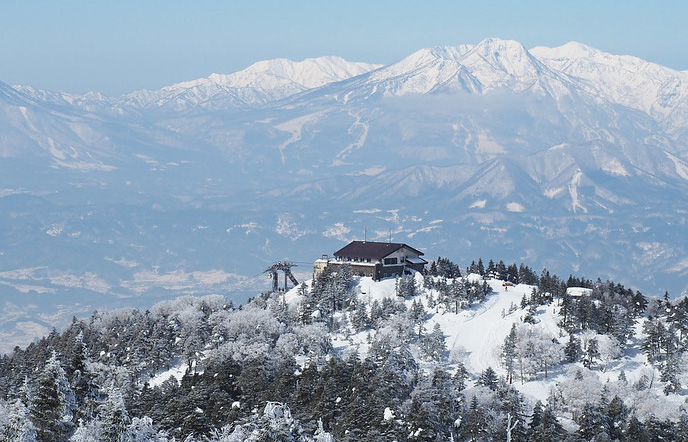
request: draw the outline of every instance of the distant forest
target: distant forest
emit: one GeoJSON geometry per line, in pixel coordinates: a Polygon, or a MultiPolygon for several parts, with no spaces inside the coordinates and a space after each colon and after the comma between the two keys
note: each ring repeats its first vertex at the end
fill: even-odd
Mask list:
{"type": "Polygon", "coordinates": [[[311,284],[301,284],[291,293],[264,293],[237,307],[222,296],[184,297],[156,304],[149,310],[126,309],[94,312],[89,319],[74,318],[70,326],[0,358],[0,440],[29,442],[94,441],[658,441],[688,441],[687,389],[688,299],[649,298],[618,283],[570,276],[565,280],[545,270],[537,273],[527,266],[480,260],[463,269],[449,259],[440,257],[429,265],[426,274],[397,277],[394,296],[365,303],[355,277],[347,267],[321,273],[311,284]],[[449,360],[443,329],[427,324],[432,315],[451,315],[479,307],[493,296],[490,280],[533,286],[507,314],[518,311],[522,319],[499,344],[501,365],[473,374],[462,361],[449,360]],[[648,375],[631,383],[621,370],[613,381],[601,385],[595,373],[606,370],[616,359],[632,352],[643,353],[649,368],[648,375]],[[532,401],[516,388],[518,384],[546,379],[555,367],[570,374],[542,401],[532,401]],[[536,326],[544,307],[555,309],[559,336],[548,336],[536,326]],[[660,408],[677,403],[678,413],[667,418],[660,408]],[[590,288],[584,295],[570,296],[568,287],[590,288]],[[183,371],[177,377],[161,378],[161,373],[172,373],[176,367],[183,371]],[[360,354],[352,343],[363,342],[366,351],[360,354]]]}

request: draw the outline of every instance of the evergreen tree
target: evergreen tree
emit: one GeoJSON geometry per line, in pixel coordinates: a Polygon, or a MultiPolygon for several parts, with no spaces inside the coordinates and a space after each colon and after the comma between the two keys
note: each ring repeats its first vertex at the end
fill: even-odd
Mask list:
{"type": "Polygon", "coordinates": [[[423,378],[417,385],[411,395],[412,401],[406,416],[408,427],[405,433],[411,435],[408,440],[449,440],[452,430],[453,423],[457,416],[458,411],[452,398],[452,386],[451,379],[444,369],[436,367],[431,378],[423,378]]]}
{"type": "Polygon", "coordinates": [[[542,424],[543,410],[543,405],[541,401],[537,400],[533,408],[533,410],[529,424],[529,427],[532,429],[541,425],[542,424]]]}
{"type": "Polygon", "coordinates": [[[668,354],[665,358],[660,370],[660,381],[665,382],[665,386],[663,390],[666,395],[670,393],[680,391],[681,387],[680,379],[679,377],[682,371],[682,368],[680,364],[678,355],[674,353],[675,354],[668,354]]]}
{"type": "Polygon", "coordinates": [[[502,346],[501,358],[503,366],[507,369],[507,381],[510,385],[513,381],[513,378],[516,361],[517,351],[516,344],[517,346],[517,338],[516,325],[514,322],[509,333],[505,338],[504,344],[502,346]]]}
{"type": "Polygon", "coordinates": [[[365,303],[357,299],[353,300],[353,310],[349,316],[351,325],[356,332],[360,332],[367,329],[371,327],[370,321],[365,303]]]}
{"type": "Polygon", "coordinates": [[[464,414],[459,426],[458,431],[461,440],[470,441],[481,441],[488,440],[488,431],[489,419],[487,414],[479,404],[476,396],[473,396],[468,409],[464,414]]]}
{"type": "Polygon", "coordinates": [[[664,325],[660,319],[649,316],[643,324],[643,339],[641,343],[641,349],[650,363],[658,362],[662,360],[664,342],[667,340],[667,331],[664,325]]]}
{"type": "Polygon", "coordinates": [[[564,349],[564,354],[567,362],[572,363],[577,361],[581,353],[580,341],[572,334],[569,334],[569,339],[564,349]]]}
{"type": "Polygon", "coordinates": [[[519,267],[518,276],[519,282],[523,284],[534,285],[538,285],[538,278],[535,272],[527,266],[521,263],[519,267]]]}
{"type": "Polygon", "coordinates": [[[504,385],[497,389],[497,397],[499,401],[500,409],[503,416],[501,424],[502,428],[497,430],[497,434],[506,434],[508,440],[525,441],[527,438],[527,431],[525,423],[525,400],[523,395],[517,390],[509,385],[504,385]]]}
{"type": "Polygon", "coordinates": [[[499,384],[498,377],[496,373],[491,367],[487,367],[481,374],[478,379],[478,384],[488,388],[491,390],[496,391],[499,384]]]}
{"type": "Polygon", "coordinates": [[[602,410],[605,416],[606,426],[606,431],[612,440],[621,440],[624,436],[624,429],[626,428],[629,412],[622,400],[617,396],[614,397],[606,406],[604,410],[602,410]]]}
{"type": "Polygon", "coordinates": [[[83,333],[82,331],[75,337],[70,368],[71,375],[69,381],[74,394],[77,406],[74,413],[73,421],[77,423],[79,419],[84,419],[88,420],[93,417],[99,396],[99,387],[95,380],[95,375],[89,371],[87,365],[89,361],[86,345],[83,338],[83,333]]]}
{"type": "Polygon", "coordinates": [[[41,442],[57,442],[66,441],[73,430],[71,405],[73,400],[73,395],[64,371],[58,359],[55,351],[53,351],[38,379],[34,397],[29,407],[31,419],[36,428],[36,441],[41,442]]]}
{"type": "Polygon", "coordinates": [[[104,442],[123,442],[127,440],[127,428],[131,421],[125,406],[123,397],[119,389],[111,386],[108,392],[108,396],[105,402],[100,406],[100,418],[102,422],[102,428],[100,440],[104,442]]]}
{"type": "Polygon", "coordinates": [[[604,434],[608,439],[607,428],[607,423],[603,414],[595,404],[591,403],[586,403],[578,420],[579,428],[578,432],[583,439],[587,441],[600,438],[604,434]]]}
{"type": "Polygon", "coordinates": [[[501,259],[497,264],[495,268],[496,276],[497,274],[497,279],[502,280],[504,281],[508,279],[508,276],[507,269],[505,264],[501,259]]]}
{"type": "Polygon", "coordinates": [[[648,432],[645,424],[639,421],[634,414],[629,420],[628,425],[626,430],[627,440],[635,442],[651,442],[652,440],[648,432]]]}
{"type": "Polygon", "coordinates": [[[495,262],[491,259],[490,259],[487,267],[485,270],[487,276],[493,278],[497,278],[496,271],[495,262]]]}
{"type": "Polygon", "coordinates": [[[436,276],[453,279],[461,277],[461,271],[459,266],[447,258],[443,258],[439,257],[437,261],[437,272],[436,276]]]}
{"type": "Polygon", "coordinates": [[[0,426],[0,440],[16,442],[32,442],[36,441],[36,430],[30,418],[30,414],[29,410],[19,397],[9,404],[8,411],[4,424],[0,426]]]}
{"type": "MultiPolygon", "coordinates": [[[[447,298],[447,303],[451,302],[453,303],[454,311],[457,315],[459,313],[461,302],[466,300],[468,296],[466,286],[464,283],[457,279],[452,281],[452,282],[449,288],[449,295],[447,298]]],[[[450,306],[447,306],[448,311],[450,306]]]]}
{"type": "Polygon", "coordinates": [[[404,275],[396,279],[396,295],[402,298],[407,299],[414,298],[417,294],[417,289],[414,276],[412,275],[404,275]]]}
{"type": "Polygon", "coordinates": [[[528,440],[535,442],[556,442],[564,440],[566,435],[566,431],[560,423],[557,418],[552,407],[549,405],[541,409],[539,423],[534,418],[531,422],[529,436],[528,440]]]}
{"type": "Polygon", "coordinates": [[[422,341],[421,351],[426,358],[436,361],[440,361],[443,357],[447,350],[445,342],[445,336],[438,322],[434,324],[433,331],[424,337],[422,341]]]}
{"type": "Polygon", "coordinates": [[[457,369],[452,377],[452,382],[454,389],[456,393],[461,393],[466,387],[466,382],[469,375],[468,371],[463,363],[459,362],[457,365],[457,369]]]}
{"type": "Polygon", "coordinates": [[[409,313],[412,321],[417,324],[425,322],[427,314],[423,305],[420,300],[416,299],[412,303],[409,313]]]}
{"type": "Polygon", "coordinates": [[[599,352],[599,346],[597,338],[592,338],[588,340],[584,353],[583,358],[583,364],[586,368],[591,369],[596,359],[599,358],[600,353],[599,352]]]}

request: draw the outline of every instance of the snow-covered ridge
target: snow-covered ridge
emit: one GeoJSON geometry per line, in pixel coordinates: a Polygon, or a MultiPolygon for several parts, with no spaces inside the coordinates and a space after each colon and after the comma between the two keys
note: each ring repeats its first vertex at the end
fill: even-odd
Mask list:
{"type": "Polygon", "coordinates": [[[174,109],[183,109],[195,106],[215,108],[230,105],[260,105],[270,101],[278,100],[303,91],[346,79],[377,69],[380,65],[364,63],[350,62],[335,56],[316,57],[297,62],[286,59],[277,59],[257,62],[245,69],[231,74],[222,74],[214,73],[207,77],[170,85],[156,91],[136,91],[121,97],[120,101],[123,106],[131,105],[145,107],[170,107],[174,109]]]}
{"type": "Polygon", "coordinates": [[[217,109],[261,105],[333,83],[362,76],[361,80],[353,83],[357,90],[351,96],[392,95],[464,92],[481,94],[504,88],[519,92],[535,89],[559,98],[574,95],[579,91],[647,114],[678,136],[688,128],[688,72],[675,70],[631,56],[610,54],[577,42],[571,42],[555,48],[538,46],[528,50],[517,41],[488,38],[474,45],[441,46],[421,49],[397,62],[387,65],[350,62],[334,55],[295,61],[282,58],[257,62],[243,70],[229,74],[214,73],[206,77],[178,83],[155,90],[139,90],[117,97],[106,97],[99,93],[75,94],[37,90],[28,86],[13,86],[18,90],[38,101],[52,104],[71,105],[84,109],[113,108],[123,111],[140,108],[161,109],[179,111],[195,108],[217,109]]]}
{"type": "Polygon", "coordinates": [[[229,74],[214,73],[206,77],[182,82],[167,86],[157,90],[139,90],[116,97],[107,97],[97,92],[89,92],[85,94],[74,94],[63,92],[52,92],[19,85],[13,86],[17,90],[38,101],[55,105],[71,105],[88,110],[96,110],[100,107],[121,109],[134,108],[164,108],[168,110],[181,110],[198,107],[215,109],[225,107],[262,105],[270,101],[278,100],[303,91],[350,78],[377,69],[383,65],[358,62],[350,62],[336,56],[324,56],[300,61],[294,61],[282,58],[257,62],[243,70],[229,74]]]}

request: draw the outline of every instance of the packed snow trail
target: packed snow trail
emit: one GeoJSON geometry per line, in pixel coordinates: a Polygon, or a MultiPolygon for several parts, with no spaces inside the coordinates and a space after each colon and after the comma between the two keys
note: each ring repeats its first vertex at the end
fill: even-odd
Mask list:
{"type": "Polygon", "coordinates": [[[518,285],[505,292],[501,285],[501,281],[489,281],[494,292],[481,304],[455,314],[436,314],[433,319],[439,323],[447,337],[448,348],[450,352],[450,359],[460,358],[461,353],[467,353],[467,364],[470,371],[475,372],[481,372],[489,366],[497,370],[500,366],[500,348],[513,323],[519,322],[521,318],[515,313],[507,314],[512,305],[519,306],[522,296],[530,293],[532,286],[518,285]]]}

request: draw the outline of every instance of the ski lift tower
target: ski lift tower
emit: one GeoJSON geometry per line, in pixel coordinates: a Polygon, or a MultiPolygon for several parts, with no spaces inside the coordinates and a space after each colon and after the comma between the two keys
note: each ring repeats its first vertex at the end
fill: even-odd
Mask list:
{"type": "Polygon", "coordinates": [[[287,291],[288,287],[288,281],[291,281],[296,287],[299,283],[291,272],[291,268],[297,265],[287,262],[279,262],[274,264],[263,272],[268,274],[268,278],[272,279],[272,286],[273,292],[279,291],[279,287],[278,272],[280,271],[284,272],[284,291],[287,291]]]}

